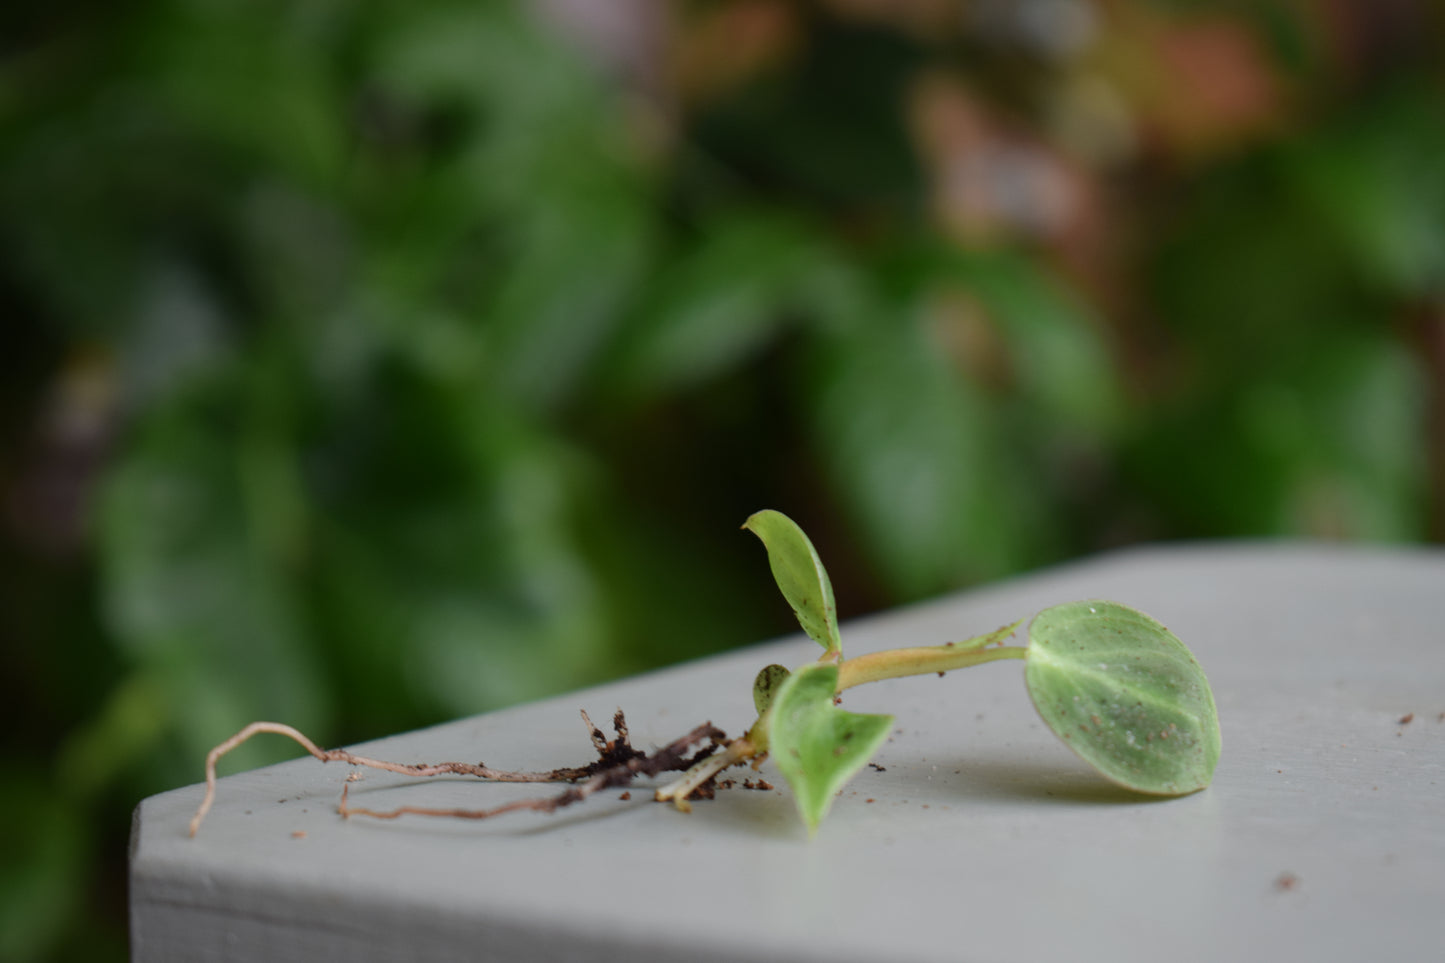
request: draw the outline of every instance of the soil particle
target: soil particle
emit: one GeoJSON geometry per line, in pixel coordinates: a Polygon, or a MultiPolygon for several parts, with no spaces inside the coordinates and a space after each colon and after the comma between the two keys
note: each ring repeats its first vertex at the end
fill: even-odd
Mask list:
{"type": "Polygon", "coordinates": [[[1282,892],[1287,892],[1292,891],[1298,888],[1300,884],[1299,876],[1291,872],[1283,872],[1274,880],[1274,886],[1277,891],[1282,892]]]}
{"type": "Polygon", "coordinates": [[[1401,725],[1406,725],[1412,722],[1414,718],[1414,713],[1410,712],[1399,718],[1398,723],[1401,725]]]}

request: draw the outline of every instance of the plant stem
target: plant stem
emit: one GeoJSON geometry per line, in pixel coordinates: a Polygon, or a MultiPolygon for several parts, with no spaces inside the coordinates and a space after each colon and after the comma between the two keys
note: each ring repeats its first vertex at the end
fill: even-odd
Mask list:
{"type": "MultiPolygon", "coordinates": [[[[1003,659],[1024,659],[1027,654],[1027,647],[1001,645],[1021,624],[1021,620],[968,640],[935,646],[894,649],[844,660],[838,664],[837,693],[864,683],[905,676],[938,673],[1003,659]]],[[[656,791],[655,800],[672,800],[679,810],[689,811],[688,799],[697,789],[724,769],[751,758],[758,759],[768,750],[769,708],[743,736],[729,743],[725,749],[694,764],[683,776],[656,791]]],[[[819,661],[834,661],[839,653],[830,650],[819,661]]]]}
{"type": "Polygon", "coordinates": [[[715,753],[695,764],[680,778],[656,791],[654,797],[656,801],[672,800],[678,809],[685,812],[690,811],[688,797],[701,786],[724,769],[753,757],[757,754],[757,748],[746,736],[731,741],[723,751],[715,753]]]}
{"type": "Polygon", "coordinates": [[[900,677],[944,672],[997,660],[1026,658],[1028,648],[1021,646],[1003,646],[991,648],[976,648],[963,645],[948,644],[939,646],[903,648],[868,654],[846,660],[840,664],[837,689],[840,692],[864,683],[900,677]]]}

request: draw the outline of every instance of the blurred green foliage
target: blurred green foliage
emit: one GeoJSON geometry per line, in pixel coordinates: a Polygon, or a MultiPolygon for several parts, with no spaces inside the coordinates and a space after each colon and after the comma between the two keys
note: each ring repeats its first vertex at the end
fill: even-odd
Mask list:
{"type": "MultiPolygon", "coordinates": [[[[205,750],[249,720],[274,717],[337,744],[494,708],[788,631],[759,550],[735,528],[759,507],[783,508],[813,533],[851,615],[1141,538],[1285,535],[1412,541],[1440,535],[1445,448],[1445,106],[1440,16],[1427,4],[984,2],[628,2],[600,21],[583,4],[310,0],[67,0],[0,13],[0,306],[4,319],[0,428],[3,756],[0,959],[99,958],[124,953],[124,837],[138,797],[197,779],[205,750]]],[[[292,754],[261,744],[242,764],[292,754]]]]}

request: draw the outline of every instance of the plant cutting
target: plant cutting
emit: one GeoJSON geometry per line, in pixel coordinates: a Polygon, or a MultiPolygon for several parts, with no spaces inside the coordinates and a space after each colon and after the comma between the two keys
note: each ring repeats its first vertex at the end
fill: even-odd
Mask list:
{"type": "Polygon", "coordinates": [[[1044,723],[1080,758],[1113,783],[1147,795],[1178,796],[1204,789],[1212,779],[1221,745],[1215,702],[1203,670],[1183,643],[1153,618],[1115,601],[1085,600],[1053,606],[1032,617],[1025,644],[1009,644],[1025,619],[969,639],[844,657],[831,582],[813,544],[787,516],[772,510],[755,513],[743,526],[763,541],[774,577],[805,633],[823,648],[822,656],[791,669],[772,664],[759,671],[752,690],[757,717],[741,736],[729,739],[708,721],[650,754],[632,747],[622,711],[612,719],[616,737],[610,740],[582,714],[598,758],[585,766],[540,772],[498,770],[480,763],[399,764],[360,756],[343,749],[323,750],[294,728],[277,723],[255,722],[211,751],[206,762],[207,791],[189,829],[194,836],[215,797],[215,764],[224,754],[259,732],[275,733],[294,739],[316,758],[417,776],[461,774],[495,781],[572,783],[563,793],[477,810],[407,806],[381,811],[349,804],[349,783],[343,787],[339,813],[391,819],[410,814],[482,820],[520,809],[547,812],[581,801],[599,790],[674,771],[682,774],[653,793],[686,811],[694,799],[712,797],[720,773],[733,766],[770,760],[789,785],[810,835],[816,832],[841,787],[868,763],[893,728],[892,715],[853,713],[841,707],[843,693],[857,686],[886,679],[942,673],[1002,660],[1023,660],[1025,688],[1044,723]]]}

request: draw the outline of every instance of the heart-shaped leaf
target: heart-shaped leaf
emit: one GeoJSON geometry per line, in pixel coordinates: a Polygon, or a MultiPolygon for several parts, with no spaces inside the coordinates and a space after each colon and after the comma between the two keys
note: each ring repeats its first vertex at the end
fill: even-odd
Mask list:
{"type": "Polygon", "coordinates": [[[812,835],[827,813],[838,790],[865,764],[886,739],[893,724],[893,716],[856,714],[834,706],[838,673],[836,666],[824,663],[811,663],[793,671],[776,692],[773,702],[769,737],[771,757],[792,788],[799,811],[812,835]]]}
{"type": "Polygon", "coordinates": [[[798,525],[786,516],[774,510],[763,510],[749,517],[743,527],[755,533],[764,543],[775,580],[793,610],[803,630],[830,653],[841,653],[841,647],[833,591],[826,571],[813,545],[798,525]]]}
{"type": "Polygon", "coordinates": [[[1220,751],[1220,733],[1213,696],[1202,669],[1184,644],[1157,621],[1117,602],[1081,601],[1052,607],[1038,614],[1031,625],[1025,675],[1028,691],[1041,717],[1072,750],[1110,780],[1141,793],[1181,796],[1209,785],[1220,751]]]}

